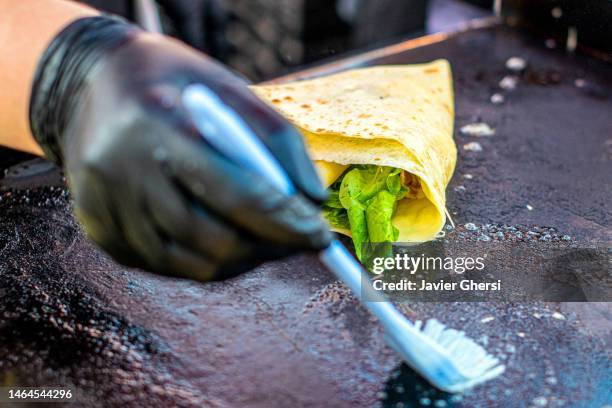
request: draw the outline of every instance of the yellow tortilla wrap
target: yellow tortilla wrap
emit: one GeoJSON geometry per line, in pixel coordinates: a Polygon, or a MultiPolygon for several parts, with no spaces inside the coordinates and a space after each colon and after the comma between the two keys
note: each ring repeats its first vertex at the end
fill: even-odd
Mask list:
{"type": "MultiPolygon", "coordinates": [[[[445,189],[452,176],[456,162],[456,148],[453,138],[454,109],[451,70],[447,60],[437,60],[427,64],[376,67],[353,70],[315,79],[283,84],[251,87],[255,93],[279,111],[302,132],[311,157],[315,162],[325,185],[330,186],[350,164],[368,164],[400,168],[417,177],[422,192],[403,199],[399,202],[392,221],[399,230],[399,242],[421,242],[434,239],[445,224],[445,189]]],[[[349,231],[339,231],[348,235],[349,231]]]]}

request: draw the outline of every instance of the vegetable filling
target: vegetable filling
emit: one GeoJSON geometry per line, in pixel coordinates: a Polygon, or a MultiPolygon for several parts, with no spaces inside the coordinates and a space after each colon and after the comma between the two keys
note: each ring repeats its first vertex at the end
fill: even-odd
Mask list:
{"type": "Polygon", "coordinates": [[[372,242],[377,243],[398,241],[399,231],[391,221],[397,206],[397,202],[411,193],[411,188],[418,188],[418,179],[411,177],[401,169],[371,165],[352,165],[329,187],[329,198],[323,207],[323,214],[332,226],[341,229],[350,230],[357,257],[362,261],[362,247],[364,243],[372,242]]]}

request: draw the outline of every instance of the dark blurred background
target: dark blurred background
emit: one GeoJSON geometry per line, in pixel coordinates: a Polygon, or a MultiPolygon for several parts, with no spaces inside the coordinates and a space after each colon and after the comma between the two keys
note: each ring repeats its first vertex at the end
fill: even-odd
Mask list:
{"type": "MultiPolygon", "coordinates": [[[[233,0],[73,0],[93,6],[101,10],[123,16],[133,21],[139,20],[139,9],[145,2],[152,6],[159,19],[164,33],[174,36],[226,63],[254,82],[272,78],[320,61],[418,36],[431,32],[451,30],[462,22],[491,14],[492,0],[233,0]]],[[[34,157],[0,146],[0,179],[5,177],[9,167],[34,157]]]]}
{"type": "MultiPolygon", "coordinates": [[[[164,32],[177,37],[225,62],[252,80],[257,81],[280,75],[298,67],[354,50],[362,50],[435,31],[447,31],[462,21],[491,14],[493,0],[231,0],[156,0],[155,4],[160,15],[164,32]]],[[[136,20],[138,0],[82,0],[86,4],[136,20]]]]}
{"type": "MultiPolygon", "coordinates": [[[[595,50],[601,58],[612,61],[612,0],[502,0],[385,0],[75,0],[141,23],[143,5],[148,4],[163,32],[178,38],[224,62],[254,82],[271,78],[321,62],[431,33],[452,31],[471,20],[492,15],[495,2],[506,24],[524,26],[564,48],[573,32],[583,49],[595,50]]],[[[8,167],[31,156],[0,147],[0,158],[8,167]]],[[[0,179],[5,175],[0,168],[0,179]]]]}

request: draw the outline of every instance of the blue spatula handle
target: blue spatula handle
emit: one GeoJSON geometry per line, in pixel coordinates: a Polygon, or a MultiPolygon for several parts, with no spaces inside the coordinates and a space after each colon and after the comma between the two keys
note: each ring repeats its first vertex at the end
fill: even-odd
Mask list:
{"type": "Polygon", "coordinates": [[[240,115],[231,107],[226,104],[209,88],[200,84],[194,84],[187,87],[183,92],[182,98],[183,104],[190,113],[199,131],[208,142],[224,155],[240,166],[253,172],[267,179],[276,189],[285,194],[290,195],[296,192],[295,188],[283,169],[275,158],[240,115]]]}

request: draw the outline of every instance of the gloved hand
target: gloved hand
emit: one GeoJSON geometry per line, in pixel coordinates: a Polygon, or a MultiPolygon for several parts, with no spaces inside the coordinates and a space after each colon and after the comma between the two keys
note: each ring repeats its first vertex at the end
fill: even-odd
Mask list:
{"type": "Polygon", "coordinates": [[[55,38],[41,59],[31,97],[30,120],[33,133],[49,157],[64,166],[74,201],[77,215],[91,238],[120,262],[159,273],[204,281],[230,277],[249,269],[263,261],[303,250],[317,250],[329,245],[331,236],[316,204],[325,200],[326,194],[306,153],[300,134],[277,113],[252,94],[244,81],[218,64],[175,40],[147,33],[114,18],[94,17],[76,21],[55,38]],[[203,83],[244,119],[268,147],[289,175],[300,193],[291,197],[279,193],[265,180],[240,168],[205,142],[181,102],[181,91],[191,83],[203,83]]]}

